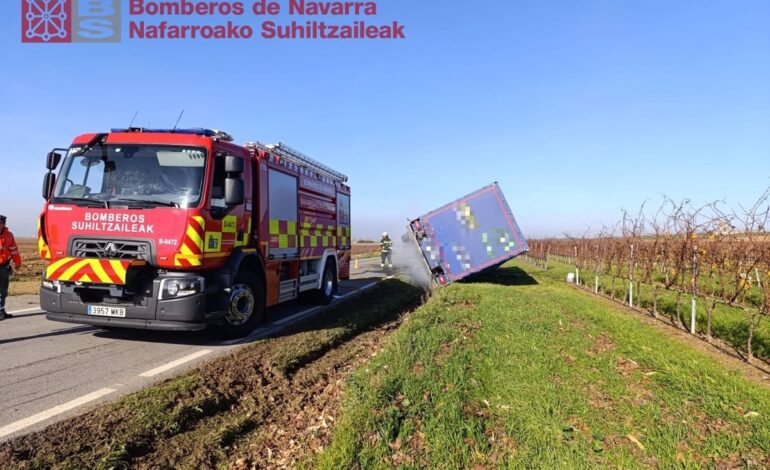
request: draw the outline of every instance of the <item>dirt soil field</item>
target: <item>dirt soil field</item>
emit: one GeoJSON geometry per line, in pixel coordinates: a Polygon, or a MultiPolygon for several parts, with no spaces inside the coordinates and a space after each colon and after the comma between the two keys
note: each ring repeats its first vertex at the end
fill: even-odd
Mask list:
{"type": "Polygon", "coordinates": [[[421,303],[422,292],[399,281],[387,281],[360,295],[337,305],[321,317],[296,326],[279,337],[271,338],[241,349],[176,379],[170,380],[79,416],[56,424],[42,431],[0,445],[0,460],[5,468],[211,468],[226,466],[240,469],[294,467],[329,445],[331,427],[336,418],[340,399],[349,373],[376,354],[404,314],[421,303]]]}
{"type": "Polygon", "coordinates": [[[9,295],[14,295],[37,294],[40,286],[41,274],[45,268],[46,262],[40,258],[37,249],[37,242],[35,239],[23,238],[17,238],[17,242],[22,258],[22,267],[18,272],[14,271],[9,288],[9,295]]]}
{"type": "Polygon", "coordinates": [[[359,259],[364,258],[379,256],[380,252],[380,247],[379,243],[354,243],[352,246],[352,256],[354,259],[359,258],[359,259]]]}

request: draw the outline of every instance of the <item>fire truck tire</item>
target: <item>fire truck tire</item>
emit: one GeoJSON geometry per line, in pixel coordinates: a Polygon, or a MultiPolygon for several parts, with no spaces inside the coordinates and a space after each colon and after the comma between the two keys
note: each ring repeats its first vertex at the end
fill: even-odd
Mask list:
{"type": "Polygon", "coordinates": [[[336,268],[333,262],[329,261],[325,266],[322,278],[321,288],[313,292],[313,301],[318,304],[323,305],[329,305],[333,300],[337,290],[338,282],[336,275],[336,268]]]}
{"type": "Polygon", "coordinates": [[[264,321],[265,315],[264,289],[258,277],[253,273],[246,271],[242,271],[237,275],[229,295],[228,310],[221,325],[217,325],[213,329],[216,335],[222,338],[233,339],[244,337],[251,333],[258,325],[264,321]]]}

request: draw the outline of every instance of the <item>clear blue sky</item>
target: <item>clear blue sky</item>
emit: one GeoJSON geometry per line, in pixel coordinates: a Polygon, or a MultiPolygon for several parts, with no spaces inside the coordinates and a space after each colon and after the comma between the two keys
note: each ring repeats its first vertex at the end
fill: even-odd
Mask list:
{"type": "Polygon", "coordinates": [[[659,200],[661,194],[703,202],[724,198],[731,204],[748,203],[770,184],[770,1],[583,1],[577,2],[493,0],[472,2],[381,0],[379,22],[397,19],[407,25],[407,40],[398,42],[266,41],[124,41],[119,44],[32,45],[20,43],[20,0],[10,0],[0,20],[0,126],[3,131],[0,209],[18,235],[34,235],[34,221],[42,203],[40,192],[45,153],[53,146],[66,146],[76,134],[127,125],[138,108],[137,125],[171,126],[184,108],[183,125],[226,129],[238,140],[283,141],[350,175],[353,192],[354,238],[373,237],[384,229],[397,231],[405,220],[497,180],[527,236],[577,233],[619,220],[621,207],[635,209],[646,199],[659,200]]]}

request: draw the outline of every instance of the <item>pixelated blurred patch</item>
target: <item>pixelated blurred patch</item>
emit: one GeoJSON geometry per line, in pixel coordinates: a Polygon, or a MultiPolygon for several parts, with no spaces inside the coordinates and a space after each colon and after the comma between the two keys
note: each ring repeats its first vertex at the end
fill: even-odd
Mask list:
{"type": "Polygon", "coordinates": [[[463,269],[467,270],[471,269],[471,257],[466,247],[453,245],[451,250],[456,254],[456,258],[460,263],[463,269]]]}
{"type": "Polygon", "coordinates": [[[492,230],[492,236],[486,232],[482,233],[482,241],[485,247],[488,256],[491,258],[495,257],[494,248],[497,246],[502,247],[505,252],[510,252],[515,248],[516,244],[511,235],[507,230],[498,228],[492,230]]]}
{"type": "Polygon", "coordinates": [[[460,222],[462,226],[466,226],[472,230],[476,229],[476,218],[467,203],[463,202],[458,205],[455,209],[456,219],[460,222]]]}

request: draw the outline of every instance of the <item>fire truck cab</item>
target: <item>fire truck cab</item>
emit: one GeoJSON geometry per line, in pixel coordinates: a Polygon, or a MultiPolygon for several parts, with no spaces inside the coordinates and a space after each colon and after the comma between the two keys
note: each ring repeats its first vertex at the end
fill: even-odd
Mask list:
{"type": "Polygon", "coordinates": [[[39,255],[48,262],[40,291],[40,303],[50,320],[111,327],[165,330],[198,330],[209,328],[224,337],[241,337],[251,332],[265,317],[267,307],[305,296],[319,303],[331,303],[339,280],[349,278],[351,241],[350,192],[346,176],[283,144],[267,145],[255,142],[237,146],[226,132],[204,129],[152,129],[131,128],[78,136],[67,149],[56,149],[48,154],[43,191],[45,202],[38,224],[39,255]]]}

